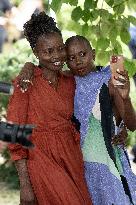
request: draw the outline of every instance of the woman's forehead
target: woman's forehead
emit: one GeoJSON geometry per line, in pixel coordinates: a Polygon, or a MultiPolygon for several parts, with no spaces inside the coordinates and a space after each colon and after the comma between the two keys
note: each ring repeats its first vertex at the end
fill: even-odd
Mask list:
{"type": "Polygon", "coordinates": [[[63,44],[63,40],[61,36],[62,35],[60,35],[56,33],[50,33],[52,34],[43,35],[38,38],[37,45],[38,45],[42,48],[43,47],[55,47],[63,44]]]}

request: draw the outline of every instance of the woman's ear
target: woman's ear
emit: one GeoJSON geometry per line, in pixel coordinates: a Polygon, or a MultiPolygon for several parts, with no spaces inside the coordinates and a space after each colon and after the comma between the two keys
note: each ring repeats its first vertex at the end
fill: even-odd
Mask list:
{"type": "Polygon", "coordinates": [[[94,62],[95,61],[96,53],[94,48],[92,51],[93,57],[94,62]]]}

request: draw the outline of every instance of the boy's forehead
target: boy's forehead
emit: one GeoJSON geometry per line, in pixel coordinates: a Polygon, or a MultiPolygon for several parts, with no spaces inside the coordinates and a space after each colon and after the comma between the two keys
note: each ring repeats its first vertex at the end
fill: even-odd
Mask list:
{"type": "Polygon", "coordinates": [[[90,50],[89,46],[86,41],[81,39],[82,40],[76,39],[75,39],[70,42],[69,43],[67,46],[67,48],[68,52],[72,52],[73,51],[74,52],[75,51],[90,50]]]}

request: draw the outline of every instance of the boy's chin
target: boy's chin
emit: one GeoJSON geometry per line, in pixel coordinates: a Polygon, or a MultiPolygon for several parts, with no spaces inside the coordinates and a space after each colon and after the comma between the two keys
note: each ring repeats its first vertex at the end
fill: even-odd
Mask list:
{"type": "Polygon", "coordinates": [[[89,74],[89,72],[79,72],[74,74],[77,76],[82,77],[83,77],[89,74]]]}

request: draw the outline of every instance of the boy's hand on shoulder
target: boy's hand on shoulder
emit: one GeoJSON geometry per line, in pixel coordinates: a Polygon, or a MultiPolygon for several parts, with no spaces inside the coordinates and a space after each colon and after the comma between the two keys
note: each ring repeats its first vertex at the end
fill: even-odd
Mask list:
{"type": "Polygon", "coordinates": [[[69,77],[73,76],[72,72],[70,70],[66,70],[62,72],[63,75],[67,77],[69,77]]]}
{"type": "Polygon", "coordinates": [[[32,81],[33,81],[34,74],[34,70],[36,66],[32,63],[30,62],[26,62],[24,66],[20,72],[17,79],[17,84],[19,88],[20,86],[20,88],[23,93],[27,91],[29,86],[29,85],[33,85],[32,81]]]}

